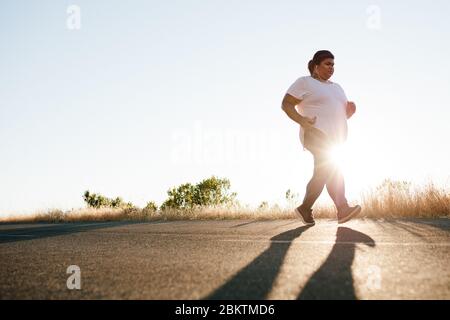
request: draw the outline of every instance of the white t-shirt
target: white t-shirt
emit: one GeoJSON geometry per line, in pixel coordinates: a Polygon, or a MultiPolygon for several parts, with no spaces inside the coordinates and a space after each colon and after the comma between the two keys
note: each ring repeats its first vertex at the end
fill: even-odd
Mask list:
{"type": "MultiPolygon", "coordinates": [[[[348,101],[344,91],[339,84],[329,81],[325,83],[318,80],[310,76],[305,76],[297,79],[289,88],[287,93],[302,101],[297,107],[297,111],[303,116],[312,118],[317,117],[314,127],[322,131],[330,138],[333,143],[343,143],[347,137],[347,126],[346,107],[348,101]]],[[[300,141],[304,147],[304,130],[300,126],[300,141]]]]}

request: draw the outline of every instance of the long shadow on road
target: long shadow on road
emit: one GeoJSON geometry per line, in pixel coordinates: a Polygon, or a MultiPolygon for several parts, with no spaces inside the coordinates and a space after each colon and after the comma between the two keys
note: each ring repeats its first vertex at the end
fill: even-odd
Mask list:
{"type": "Polygon", "coordinates": [[[271,243],[270,247],[267,249],[248,265],[239,272],[230,280],[204,299],[248,299],[252,300],[257,299],[265,299],[270,292],[276,277],[281,267],[285,256],[293,240],[297,238],[310,227],[304,226],[298,228],[284,232],[270,239],[271,243]]]}
{"type": "MultiPolygon", "coordinates": [[[[297,299],[357,299],[353,285],[352,266],[357,244],[361,243],[371,247],[375,247],[375,241],[366,234],[344,227],[338,227],[336,235],[336,241],[327,259],[308,281],[299,295],[297,299]]],[[[280,234],[272,238],[270,247],[263,252],[254,260],[240,271],[230,280],[204,299],[247,299],[251,300],[258,299],[267,299],[282,265],[287,252],[293,240],[299,237],[308,227],[304,226],[280,234]]]]}
{"type": "Polygon", "coordinates": [[[113,222],[104,222],[82,223],[68,223],[46,224],[42,225],[38,224],[16,227],[18,228],[11,228],[0,230],[0,244],[4,243],[22,241],[26,241],[50,237],[65,235],[98,229],[100,229],[137,223],[132,221],[115,221],[113,222]]]}
{"type": "Polygon", "coordinates": [[[357,299],[354,287],[352,273],[352,264],[354,259],[356,246],[359,242],[370,247],[375,247],[375,242],[372,238],[365,234],[346,227],[339,227],[336,234],[336,241],[329,255],[326,260],[322,265],[310,278],[297,298],[309,300],[318,299],[334,300],[341,299],[349,300],[357,299]]]}

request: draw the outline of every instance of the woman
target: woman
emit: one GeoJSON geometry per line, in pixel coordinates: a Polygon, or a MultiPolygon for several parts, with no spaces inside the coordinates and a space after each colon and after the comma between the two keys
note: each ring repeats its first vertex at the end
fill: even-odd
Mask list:
{"type": "Polygon", "coordinates": [[[332,162],[329,151],[336,145],[343,143],[347,137],[347,119],[353,115],[356,109],[355,104],[347,100],[345,93],[339,85],[329,80],[334,72],[334,57],[332,53],[326,50],[322,50],[315,53],[313,59],[309,61],[308,68],[311,76],[300,77],[289,88],[282,102],[282,108],[291,119],[300,125],[300,139],[304,148],[311,152],[314,158],[314,170],[313,175],[307,186],[303,203],[294,210],[308,226],[315,224],[312,212],[312,207],[325,186],[337,209],[338,223],[344,223],[358,214],[361,210],[360,206],[349,207],[345,195],[345,186],[343,176],[337,165],[332,162]],[[295,107],[299,106],[299,112],[295,107]]]}

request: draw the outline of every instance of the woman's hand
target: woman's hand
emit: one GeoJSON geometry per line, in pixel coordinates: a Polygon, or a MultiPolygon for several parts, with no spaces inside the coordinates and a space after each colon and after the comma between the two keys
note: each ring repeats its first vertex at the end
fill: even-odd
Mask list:
{"type": "Polygon", "coordinates": [[[302,129],[307,130],[315,127],[313,125],[315,124],[317,117],[311,118],[303,116],[301,120],[300,125],[304,128],[302,129]]]}
{"type": "Polygon", "coordinates": [[[347,119],[351,118],[355,112],[356,110],[356,106],[354,102],[348,101],[347,104],[346,109],[346,113],[347,119]]]}

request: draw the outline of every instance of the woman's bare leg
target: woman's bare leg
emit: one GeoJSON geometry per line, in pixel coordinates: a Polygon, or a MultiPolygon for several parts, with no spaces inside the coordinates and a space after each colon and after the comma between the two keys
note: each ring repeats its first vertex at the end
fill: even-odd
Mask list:
{"type": "Polygon", "coordinates": [[[326,183],[327,190],[335,205],[337,209],[348,207],[348,203],[345,194],[345,184],[343,175],[341,171],[337,165],[332,165],[330,169],[330,176],[326,183]]]}
{"type": "Polygon", "coordinates": [[[324,157],[319,154],[314,154],[314,172],[312,177],[308,183],[306,189],[305,196],[303,202],[302,207],[306,209],[311,209],[315,202],[318,198],[322,192],[324,187],[326,184],[329,177],[328,167],[324,157]]]}

